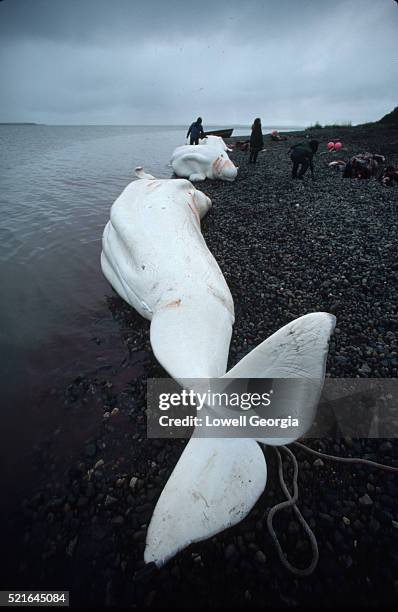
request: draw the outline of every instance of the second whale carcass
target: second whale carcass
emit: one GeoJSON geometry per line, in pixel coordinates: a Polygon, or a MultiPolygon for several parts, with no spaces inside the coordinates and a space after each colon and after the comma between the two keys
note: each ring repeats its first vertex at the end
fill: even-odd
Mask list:
{"type": "Polygon", "coordinates": [[[174,171],[177,176],[186,178],[193,182],[200,181],[207,179],[218,179],[226,181],[234,181],[238,173],[238,169],[230,159],[217,140],[217,144],[183,145],[176,148],[173,153],[171,159],[171,165],[174,171]]]}
{"type": "MultiPolygon", "coordinates": [[[[226,372],[234,315],[232,296],[221,270],[208,248],[201,232],[200,221],[212,205],[210,199],[186,180],[158,180],[138,169],[137,174],[141,180],[130,183],[113,204],[109,221],[104,230],[101,257],[102,270],[110,283],[120,296],[151,322],[150,339],[155,356],[172,378],[182,382],[187,379],[236,378],[295,378],[312,382],[308,389],[297,396],[296,413],[310,413],[308,421],[312,421],[323,383],[329,339],[334,327],[334,316],[322,312],[309,314],[293,321],[280,329],[254,349],[233,368],[226,372]]],[[[185,448],[158,500],[148,529],[144,559],[160,566],[189,544],[203,540],[237,523],[247,515],[265,488],[267,475],[264,454],[256,440],[235,438],[211,439],[199,438],[194,434],[185,448]]],[[[275,445],[289,443],[295,439],[265,438],[258,441],[275,445]]]]}

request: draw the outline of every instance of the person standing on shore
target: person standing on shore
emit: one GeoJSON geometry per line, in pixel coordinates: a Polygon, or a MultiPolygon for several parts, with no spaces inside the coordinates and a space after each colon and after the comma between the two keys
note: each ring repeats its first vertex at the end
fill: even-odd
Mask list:
{"type": "Polygon", "coordinates": [[[263,136],[262,132],[261,119],[257,117],[253,122],[251,135],[250,140],[250,150],[249,163],[256,163],[258,154],[263,148],[264,144],[263,136]]]}
{"type": "Polygon", "coordinates": [[[193,145],[198,145],[199,143],[199,138],[204,138],[205,135],[203,129],[202,122],[202,118],[198,117],[196,121],[192,123],[188,130],[186,138],[190,137],[190,144],[193,145]]]}
{"type": "Polygon", "coordinates": [[[311,140],[302,142],[291,147],[290,151],[291,155],[291,161],[293,162],[292,175],[292,179],[302,179],[308,169],[310,167],[312,179],[314,179],[313,157],[318,149],[319,143],[317,140],[311,139],[311,140]]]}

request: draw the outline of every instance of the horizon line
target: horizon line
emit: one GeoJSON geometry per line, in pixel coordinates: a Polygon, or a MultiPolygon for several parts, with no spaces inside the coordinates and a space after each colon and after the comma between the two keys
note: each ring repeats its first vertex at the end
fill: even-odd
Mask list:
{"type": "MultiPolygon", "coordinates": [[[[28,121],[0,121],[0,125],[26,125],[49,126],[102,126],[125,127],[186,127],[188,123],[169,124],[163,123],[114,123],[51,123],[28,121]]],[[[215,123],[206,123],[205,125],[212,128],[226,129],[231,127],[236,128],[245,128],[250,127],[250,123],[223,124],[215,123]]],[[[273,126],[288,128],[303,127],[307,127],[307,124],[301,123],[281,125],[277,122],[270,124],[261,124],[265,127],[275,127],[273,126]]]]}

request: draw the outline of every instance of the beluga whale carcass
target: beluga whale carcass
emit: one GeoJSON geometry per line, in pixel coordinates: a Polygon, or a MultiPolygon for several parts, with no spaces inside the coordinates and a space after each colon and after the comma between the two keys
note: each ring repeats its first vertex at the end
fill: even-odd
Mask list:
{"type": "Polygon", "coordinates": [[[230,159],[226,151],[226,145],[216,141],[210,141],[211,144],[189,145],[183,145],[176,148],[173,153],[171,159],[171,165],[175,174],[179,177],[187,178],[191,181],[202,181],[206,179],[218,179],[231,182],[234,181],[237,175],[238,169],[230,159]]]}
{"type": "MultiPolygon", "coordinates": [[[[139,168],[135,171],[140,180],[130,183],[113,204],[109,220],[103,234],[101,264],[104,275],[121,297],[151,322],[150,339],[155,357],[174,380],[221,378],[306,378],[317,381],[315,393],[297,395],[298,412],[315,411],[324,377],[329,338],[334,326],[334,316],[322,312],[309,314],[290,322],[254,349],[227,373],[227,362],[234,318],[234,305],[227,283],[201,232],[200,220],[211,207],[210,199],[185,179],[156,179],[139,168]]],[[[247,515],[265,489],[267,473],[263,451],[255,439],[239,438],[197,438],[194,433],[184,450],[158,500],[148,529],[144,559],[160,566],[189,544],[203,540],[237,523],[247,515]]],[[[269,444],[285,444],[296,439],[266,439],[259,440],[269,444]]]]}

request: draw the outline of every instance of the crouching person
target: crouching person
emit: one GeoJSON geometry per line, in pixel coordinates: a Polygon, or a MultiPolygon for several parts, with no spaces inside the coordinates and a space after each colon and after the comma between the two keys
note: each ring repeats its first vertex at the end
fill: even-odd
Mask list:
{"type": "Polygon", "coordinates": [[[292,172],[292,179],[301,179],[310,167],[312,179],[314,178],[313,155],[317,152],[319,144],[317,140],[312,139],[312,140],[302,142],[296,145],[292,146],[290,150],[292,163],[293,163],[292,172]]]}
{"type": "Polygon", "coordinates": [[[390,187],[394,186],[394,184],[398,184],[398,169],[393,166],[387,166],[380,176],[379,179],[383,185],[390,187]]]}
{"type": "Polygon", "coordinates": [[[377,176],[380,165],[385,162],[385,157],[378,154],[365,153],[363,154],[359,154],[351,158],[345,167],[343,174],[343,178],[369,179],[377,176]]]}

